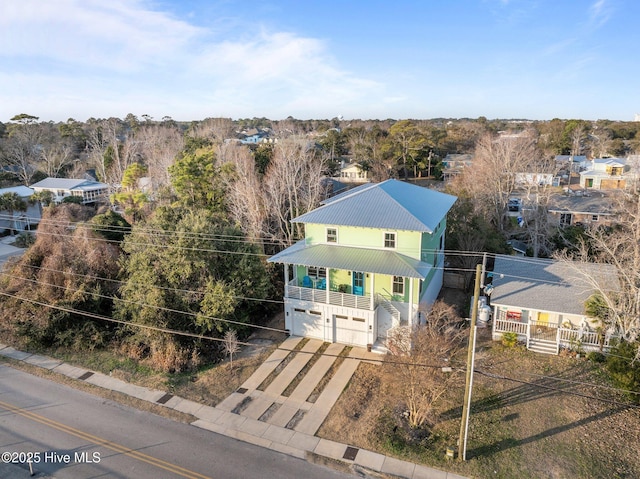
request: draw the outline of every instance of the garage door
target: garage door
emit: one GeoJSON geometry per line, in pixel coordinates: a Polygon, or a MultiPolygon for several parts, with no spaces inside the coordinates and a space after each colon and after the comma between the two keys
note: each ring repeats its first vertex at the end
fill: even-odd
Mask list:
{"type": "Polygon", "coordinates": [[[335,341],[339,343],[357,346],[365,347],[367,343],[367,331],[366,320],[363,318],[351,317],[340,315],[334,315],[335,341]]]}
{"type": "Polygon", "coordinates": [[[311,311],[306,311],[301,309],[295,308],[293,312],[293,335],[298,336],[315,338],[324,340],[324,326],[322,314],[321,312],[311,311]]]}

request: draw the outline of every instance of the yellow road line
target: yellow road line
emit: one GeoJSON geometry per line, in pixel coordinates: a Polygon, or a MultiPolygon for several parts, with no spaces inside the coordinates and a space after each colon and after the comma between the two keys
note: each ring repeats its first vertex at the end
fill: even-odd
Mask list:
{"type": "Polygon", "coordinates": [[[27,410],[2,401],[0,401],[0,407],[6,410],[53,428],[92,443],[109,449],[128,456],[189,479],[210,479],[209,477],[189,470],[182,467],[148,455],[107,440],[45,417],[27,410]]]}

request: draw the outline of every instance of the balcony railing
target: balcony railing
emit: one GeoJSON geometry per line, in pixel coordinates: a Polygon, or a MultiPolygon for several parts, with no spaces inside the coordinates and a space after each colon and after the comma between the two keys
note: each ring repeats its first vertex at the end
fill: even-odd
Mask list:
{"type": "Polygon", "coordinates": [[[495,318],[495,333],[513,332],[528,339],[530,336],[543,337],[552,341],[556,341],[560,345],[567,348],[578,347],[587,350],[598,350],[602,348],[605,352],[610,349],[612,340],[619,336],[615,335],[603,337],[599,332],[585,330],[571,329],[534,321],[527,322],[513,321],[495,318]],[[532,328],[536,328],[535,333],[532,328]]]}
{"type": "Polygon", "coordinates": [[[329,291],[328,302],[327,299],[327,289],[310,288],[298,286],[296,280],[292,280],[286,287],[286,298],[328,304],[345,307],[355,308],[359,309],[372,310],[371,299],[371,295],[355,295],[347,293],[342,293],[335,291],[329,291]]]}

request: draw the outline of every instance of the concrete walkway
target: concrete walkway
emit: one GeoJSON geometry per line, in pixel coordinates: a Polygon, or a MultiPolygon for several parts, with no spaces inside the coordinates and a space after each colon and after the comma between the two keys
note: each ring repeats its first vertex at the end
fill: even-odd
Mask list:
{"type": "Polygon", "coordinates": [[[323,343],[310,339],[300,351],[292,351],[302,338],[292,338],[286,340],[255,372],[239,389],[215,407],[206,406],[165,392],[134,385],[100,373],[77,367],[44,356],[22,352],[0,343],[0,355],[53,371],[73,379],[79,380],[195,416],[194,426],[306,460],[315,455],[339,461],[362,469],[409,479],[466,479],[456,474],[403,461],[370,451],[320,438],[315,435],[361,361],[376,361],[376,355],[359,348],[353,348],[314,402],[308,402],[309,396],[336,359],[332,354],[337,356],[344,346],[333,343],[308,371],[288,398],[281,395],[323,343]],[[292,357],[263,391],[257,389],[291,353],[292,357]],[[272,414],[264,414],[276,403],[277,410],[272,414]],[[290,421],[297,415],[302,418],[298,421],[290,421]]]}

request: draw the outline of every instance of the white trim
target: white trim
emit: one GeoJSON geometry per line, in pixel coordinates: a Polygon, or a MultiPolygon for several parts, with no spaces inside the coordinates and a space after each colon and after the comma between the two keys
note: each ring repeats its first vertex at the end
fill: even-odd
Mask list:
{"type": "Polygon", "coordinates": [[[327,244],[339,244],[338,229],[337,227],[331,227],[327,226],[326,228],[325,226],[325,235],[324,242],[327,244]],[[329,229],[335,230],[335,236],[336,240],[334,241],[328,241],[328,230],[331,230],[329,229]]]}
{"type": "Polygon", "coordinates": [[[406,277],[402,276],[395,275],[391,275],[391,291],[392,295],[400,295],[404,296],[406,292],[406,277]],[[395,278],[402,278],[402,287],[403,291],[400,293],[401,292],[396,292],[394,287],[396,283],[395,278]]]}
{"type": "Polygon", "coordinates": [[[383,231],[382,234],[382,249],[389,250],[396,250],[398,247],[398,235],[396,231],[383,231]],[[388,234],[392,234],[393,236],[393,242],[394,246],[392,247],[387,247],[386,244],[386,235],[388,234]]]}

